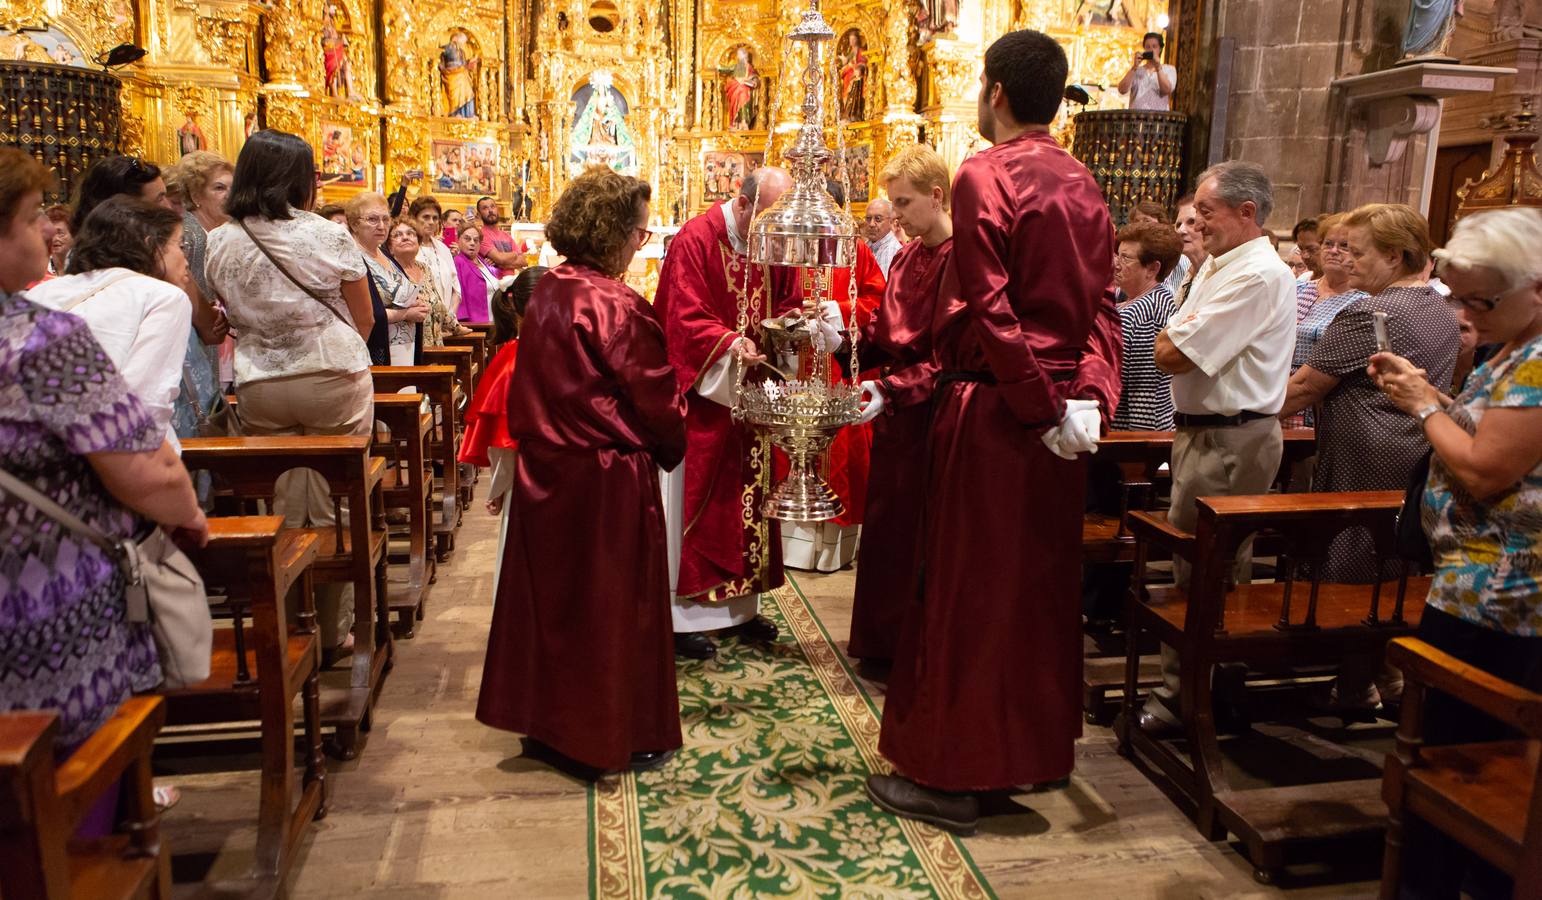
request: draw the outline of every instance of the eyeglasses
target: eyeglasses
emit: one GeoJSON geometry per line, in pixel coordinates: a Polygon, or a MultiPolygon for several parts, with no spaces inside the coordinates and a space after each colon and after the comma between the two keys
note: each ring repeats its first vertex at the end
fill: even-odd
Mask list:
{"type": "Polygon", "coordinates": [[[651,239],[653,232],[645,227],[638,226],[634,229],[642,234],[642,238],[641,243],[646,244],[651,239]]]}
{"type": "Polygon", "coordinates": [[[1116,254],[1115,258],[1116,262],[1122,262],[1131,265],[1140,265],[1140,259],[1137,257],[1124,254],[1116,254]]]}
{"type": "Polygon", "coordinates": [[[390,215],[377,215],[375,216],[369,216],[361,217],[360,221],[365,224],[372,225],[379,225],[387,223],[391,221],[390,215]]]}
{"type": "Polygon", "coordinates": [[[865,216],[864,222],[869,223],[880,223],[887,222],[890,217],[883,215],[872,214],[865,216]]]}
{"type": "Polygon", "coordinates": [[[1459,297],[1454,295],[1447,298],[1447,302],[1452,305],[1459,305],[1472,312],[1490,312],[1503,300],[1505,295],[1501,295],[1493,297],[1459,297]]]}
{"type": "Polygon", "coordinates": [[[1330,251],[1343,252],[1349,252],[1349,244],[1346,242],[1322,241],[1319,247],[1319,252],[1326,252],[1330,251]]]}

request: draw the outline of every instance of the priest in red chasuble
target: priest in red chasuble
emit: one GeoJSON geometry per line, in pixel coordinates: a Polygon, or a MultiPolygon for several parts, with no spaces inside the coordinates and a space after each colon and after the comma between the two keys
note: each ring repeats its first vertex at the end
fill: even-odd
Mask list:
{"type": "Polygon", "coordinates": [[[737,198],[719,203],[686,223],[674,238],[661,270],[654,308],[664,323],[672,367],[687,402],[687,444],[682,471],[664,479],[672,555],[678,549],[673,618],[677,653],[690,658],[711,658],[717,649],[709,633],[733,628],[743,638],[765,642],[775,641],[776,627],[759,614],[759,594],[784,583],[779,525],[760,514],[761,505],[770,489],[773,463],[770,443],[730,417],[736,387],[747,368],[764,360],[756,341],[760,321],[798,308],[793,269],[753,266],[746,255],[749,223],[792,185],[786,170],[766,166],[746,175],[737,198]]]}
{"type": "Polygon", "coordinates": [[[949,214],[950,178],[946,161],[927,145],[916,145],[905,149],[888,164],[881,176],[898,221],[912,239],[895,254],[882,304],[862,332],[860,356],[865,369],[863,422],[871,422],[872,446],[863,523],[863,551],[857,574],[848,654],[864,660],[892,660],[905,613],[914,607],[918,582],[919,540],[926,472],[926,447],[931,391],[936,371],[932,350],[931,328],[944,271],[952,257],[952,222],[949,214]]]}
{"type": "Polygon", "coordinates": [[[487,725],[528,735],[541,755],[578,763],[586,774],[659,765],[682,743],[670,622],[666,533],[658,471],[677,467],[685,453],[685,405],[666,354],[664,331],[652,308],[620,278],[647,237],[649,185],[607,169],[591,168],[567,186],[554,208],[545,233],[567,261],[541,278],[528,305],[520,336],[519,361],[508,390],[508,432],[519,445],[509,497],[509,524],[476,716],[487,725]],[[596,535],[604,535],[602,560],[592,554],[596,535]]]}
{"type": "Polygon", "coordinates": [[[1118,407],[1120,327],[1112,292],[1113,229],[1100,189],[1087,170],[1048,134],[1066,83],[1067,57],[1055,40],[1033,30],[1004,34],[986,51],[980,98],[980,133],[994,145],[962,163],[953,186],[953,259],[934,321],[933,344],[939,368],[933,390],[918,605],[905,616],[884,711],[880,747],[897,774],[870,776],[867,791],[885,809],[965,834],[976,828],[979,792],[1058,780],[1070,774],[1081,721],[1079,695],[1082,667],[1079,586],[1086,450],[1095,449],[1103,415],[1118,407]]]}

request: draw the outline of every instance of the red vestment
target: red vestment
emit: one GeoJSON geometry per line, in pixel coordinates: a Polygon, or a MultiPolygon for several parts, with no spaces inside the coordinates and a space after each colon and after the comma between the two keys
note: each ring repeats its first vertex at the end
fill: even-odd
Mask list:
{"type": "Polygon", "coordinates": [[[565,263],[548,272],[535,288],[523,327],[519,365],[509,387],[508,432],[520,444],[509,501],[508,530],[476,718],[490,726],[524,733],[585,764],[608,770],[624,768],[633,752],[668,750],[681,746],[671,621],[664,514],[657,468],[673,469],[684,454],[684,405],[667,359],[663,330],[651,307],[627,286],[581,264],[565,263]]]}
{"type": "Polygon", "coordinates": [[[509,435],[507,421],[507,399],[516,361],[518,340],[511,339],[498,349],[479,380],[477,388],[465,414],[465,428],[458,460],[485,468],[493,467],[487,451],[492,448],[517,449],[517,444],[509,435]]]}
{"type": "Polygon", "coordinates": [[[943,274],[952,256],[952,238],[930,248],[915,239],[903,246],[894,257],[882,306],[863,332],[860,352],[863,364],[875,366],[887,401],[884,410],[872,423],[871,463],[863,522],[862,558],[857,573],[848,653],[855,658],[893,659],[905,612],[915,605],[920,552],[919,541],[926,474],[925,466],[931,390],[936,370],[932,349],[931,327],[943,274]]]}
{"type": "Polygon", "coordinates": [[[739,297],[744,291],[748,305],[748,336],[759,345],[758,326],[763,319],[795,309],[799,302],[789,268],[772,269],[770,297],[763,284],[765,271],[732,250],[721,202],[685,224],[675,237],[661,269],[654,305],[667,333],[669,358],[687,402],[683,497],[683,535],[677,594],[682,599],[712,602],[773,589],[784,582],[778,523],[759,514],[760,507],[771,486],[772,461],[770,445],[747,426],[731,421],[730,408],[700,395],[696,390],[705,374],[738,337],[739,297]]]}
{"type": "Polygon", "coordinates": [[[1086,463],[1057,458],[1040,441],[1043,431],[1059,424],[1067,398],[1096,399],[1105,420],[1118,406],[1121,331],[1112,291],[1113,230],[1101,192],[1087,170],[1046,133],[1030,132],[978,153],[960,166],[953,191],[954,250],[934,319],[933,344],[940,369],[934,389],[922,541],[925,556],[920,605],[906,615],[884,711],[880,749],[904,776],[941,790],[987,790],[1060,779],[1072,771],[1074,743],[1081,731],[1080,561],[1086,463]]]}

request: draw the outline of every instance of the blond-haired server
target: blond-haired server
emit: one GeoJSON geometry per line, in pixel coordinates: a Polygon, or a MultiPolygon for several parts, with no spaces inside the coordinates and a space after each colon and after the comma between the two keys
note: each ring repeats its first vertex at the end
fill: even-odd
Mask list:
{"type": "Polygon", "coordinates": [[[898,222],[913,239],[894,255],[884,300],[861,336],[865,361],[878,367],[879,377],[862,385],[868,399],[863,420],[873,422],[871,465],[863,520],[865,537],[856,585],[849,653],[857,658],[892,660],[904,612],[915,601],[917,546],[920,523],[929,401],[937,369],[932,352],[931,327],[942,276],[952,256],[952,225],[949,213],[950,177],[945,160],[931,148],[919,144],[905,149],[888,164],[881,176],[898,222]]]}

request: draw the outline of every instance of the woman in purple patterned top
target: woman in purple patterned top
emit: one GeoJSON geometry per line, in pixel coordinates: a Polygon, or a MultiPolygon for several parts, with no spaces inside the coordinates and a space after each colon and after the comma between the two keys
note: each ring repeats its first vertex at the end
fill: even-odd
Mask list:
{"type": "MultiPolygon", "coordinates": [[[[39,204],[51,175],[22,151],[0,147],[0,465],[112,539],[137,537],[156,522],[196,545],[207,541],[208,528],[185,469],[142,403],[127,388],[85,323],[71,314],[50,311],[27,300],[20,290],[44,274],[47,261],[45,222],[39,204]]],[[[0,492],[0,710],[49,709],[62,717],[57,749],[65,756],[101,725],[131,692],[153,689],[162,679],[148,627],[126,622],[125,579],[115,562],[96,547],[13,496],[0,492]]]]}

